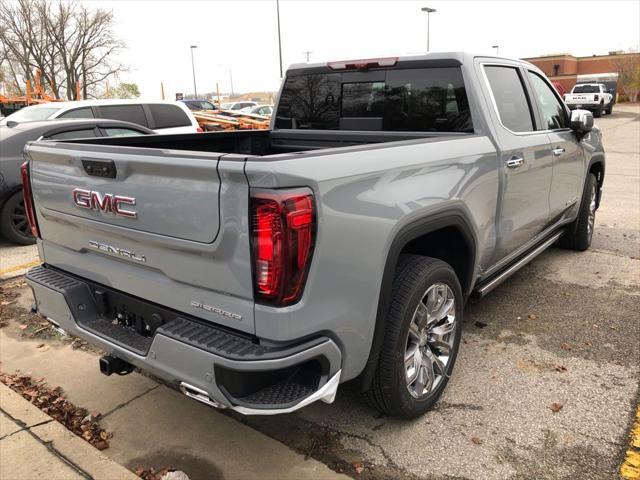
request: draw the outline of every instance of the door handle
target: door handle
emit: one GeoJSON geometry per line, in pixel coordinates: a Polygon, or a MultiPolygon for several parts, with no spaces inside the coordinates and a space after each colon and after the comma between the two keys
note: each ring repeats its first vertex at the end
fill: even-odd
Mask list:
{"type": "Polygon", "coordinates": [[[507,160],[506,165],[508,168],[515,169],[519,168],[524,162],[524,160],[522,157],[514,156],[507,160]]]}
{"type": "Polygon", "coordinates": [[[565,149],[561,147],[557,147],[552,150],[554,156],[559,156],[565,153],[565,149]]]}

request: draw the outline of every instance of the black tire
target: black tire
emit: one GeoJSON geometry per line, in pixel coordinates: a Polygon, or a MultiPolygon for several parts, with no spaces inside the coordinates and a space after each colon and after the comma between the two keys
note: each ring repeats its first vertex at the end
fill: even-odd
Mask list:
{"type": "Polygon", "coordinates": [[[610,103],[607,109],[606,108],[606,113],[609,115],[611,115],[613,110],[613,102],[610,102],[610,103]]]}
{"type": "Polygon", "coordinates": [[[595,223],[595,219],[597,192],[598,185],[595,175],[590,173],[588,176],[582,198],[578,215],[575,221],[567,227],[567,231],[560,239],[560,246],[564,248],[580,251],[585,251],[590,247],[592,240],[595,223]]]}
{"type": "Polygon", "coordinates": [[[595,118],[599,118],[602,116],[604,107],[603,104],[600,104],[599,108],[594,111],[594,116],[595,118]]]}
{"type": "MultiPolygon", "coordinates": [[[[463,317],[463,299],[460,284],[454,270],[446,263],[437,259],[415,255],[402,255],[393,282],[389,311],[386,318],[386,329],[376,371],[369,389],[364,394],[365,401],[374,409],[394,417],[413,418],[423,414],[433,406],[444,390],[455,363],[460,341],[463,317]],[[451,331],[443,337],[450,346],[447,350],[433,349],[430,341],[412,350],[418,354],[408,354],[410,343],[417,337],[410,335],[409,329],[417,316],[419,303],[423,302],[432,288],[443,289],[447,287],[444,297],[436,295],[437,299],[443,298],[443,304],[436,303],[444,308],[448,298],[454,300],[454,321],[450,320],[451,314],[433,322],[430,327],[426,326],[421,334],[435,341],[431,333],[434,329],[445,328],[451,331]],[[422,368],[413,367],[416,374],[415,384],[409,385],[409,373],[405,361],[407,354],[410,362],[415,362],[416,358],[427,359],[426,350],[433,353],[448,351],[447,363],[435,373],[435,363],[431,364],[431,378],[435,379],[432,389],[426,393],[425,383],[418,384],[423,378],[422,368]],[[415,389],[423,393],[418,394],[415,389]]],[[[426,307],[435,305],[428,300],[421,304],[426,307]]]]}
{"type": "Polygon", "coordinates": [[[30,245],[36,242],[35,237],[31,235],[30,229],[27,218],[22,192],[18,191],[11,196],[4,204],[0,213],[0,230],[5,239],[11,242],[23,245],[30,245]]]}

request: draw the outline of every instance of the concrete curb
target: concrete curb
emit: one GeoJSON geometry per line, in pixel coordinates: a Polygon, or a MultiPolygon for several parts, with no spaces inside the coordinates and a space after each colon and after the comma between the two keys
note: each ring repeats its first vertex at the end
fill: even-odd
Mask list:
{"type": "Polygon", "coordinates": [[[0,384],[0,477],[4,479],[23,478],[45,478],[54,479],[81,478],[101,480],[140,480],[135,474],[118,464],[77,436],[16,393],[4,384],[0,384]]]}

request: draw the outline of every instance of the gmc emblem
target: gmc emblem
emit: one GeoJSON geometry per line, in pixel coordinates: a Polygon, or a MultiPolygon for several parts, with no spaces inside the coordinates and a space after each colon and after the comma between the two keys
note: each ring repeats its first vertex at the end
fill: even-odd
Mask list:
{"type": "Polygon", "coordinates": [[[137,218],[137,214],[135,211],[123,209],[121,205],[136,205],[136,198],[110,194],[102,194],[99,192],[77,188],[72,191],[74,204],[80,208],[101,211],[107,213],[111,213],[115,215],[130,218],[137,218]]]}

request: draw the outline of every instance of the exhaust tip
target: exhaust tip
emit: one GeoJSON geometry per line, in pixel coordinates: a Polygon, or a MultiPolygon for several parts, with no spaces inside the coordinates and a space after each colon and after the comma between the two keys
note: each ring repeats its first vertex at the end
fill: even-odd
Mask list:
{"type": "Polygon", "coordinates": [[[219,409],[224,409],[227,407],[217,401],[210,398],[207,392],[199,388],[189,384],[185,382],[180,382],[179,387],[180,391],[188,397],[213,407],[219,409]]]}

